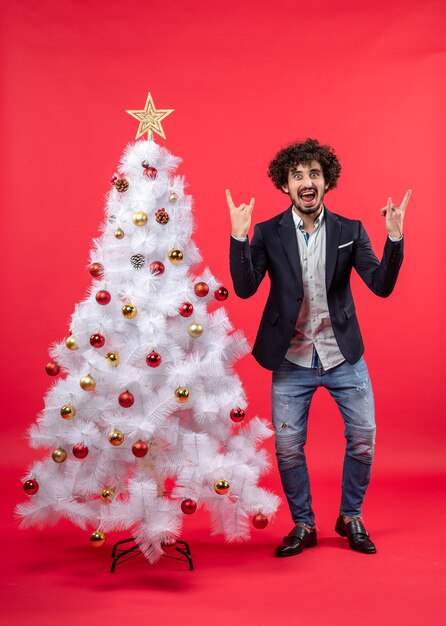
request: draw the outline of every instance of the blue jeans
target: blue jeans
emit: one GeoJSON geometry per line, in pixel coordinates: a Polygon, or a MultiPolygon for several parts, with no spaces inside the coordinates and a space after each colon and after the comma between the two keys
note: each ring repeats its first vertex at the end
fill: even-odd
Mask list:
{"type": "Polygon", "coordinates": [[[307,424],[310,405],[314,393],[318,387],[325,387],[338,405],[345,425],[346,446],[344,460],[342,482],[342,496],[340,510],[342,515],[358,519],[362,513],[362,504],[370,479],[375,439],[374,401],[372,388],[365,361],[362,357],[356,364],[345,362],[327,372],[321,367],[309,369],[294,365],[285,359],[273,373],[272,382],[272,408],[277,460],[283,487],[294,523],[302,523],[313,528],[315,523],[308,472],[304,449],[307,435],[307,424]]]}

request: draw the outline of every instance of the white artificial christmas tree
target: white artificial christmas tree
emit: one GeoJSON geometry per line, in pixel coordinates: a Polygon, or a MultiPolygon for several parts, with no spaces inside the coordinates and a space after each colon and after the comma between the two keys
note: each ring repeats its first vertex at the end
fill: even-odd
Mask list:
{"type": "Polygon", "coordinates": [[[141,120],[139,136],[148,131],[149,138],[127,146],[106,201],[106,213],[101,235],[92,243],[90,272],[94,278],[86,299],[76,306],[70,325],[70,337],[53,346],[47,372],[51,375],[62,373],[45,397],[45,407],[30,430],[31,446],[49,449],[48,459],[34,463],[25,477],[24,487],[29,499],[16,508],[23,527],[57,521],[62,515],[82,528],[90,527],[92,545],[103,545],[107,531],[128,529],[149,561],[155,562],[180,534],[183,516],[203,504],[211,513],[213,533],[223,533],[228,541],[249,538],[251,524],[261,529],[278,509],[279,497],[258,486],[260,476],[269,468],[266,452],[258,445],[272,434],[267,424],[258,418],[244,420],[247,401],[242,385],[233,368],[234,362],[249,351],[243,333],[233,331],[224,308],[208,305],[226,299],[228,293],[206,268],[198,277],[192,272],[202,260],[193,240],[192,198],[185,193],[185,180],[174,173],[181,160],[153,141],[153,130],[164,136],[160,122],[170,111],[157,111],[149,94],[145,110],[129,113],[141,120]]]}

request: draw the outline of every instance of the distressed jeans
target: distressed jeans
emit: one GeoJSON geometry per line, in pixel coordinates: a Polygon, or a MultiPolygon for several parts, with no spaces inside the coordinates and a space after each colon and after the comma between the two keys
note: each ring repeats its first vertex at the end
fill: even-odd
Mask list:
{"type": "Polygon", "coordinates": [[[346,444],[342,480],[342,495],[340,509],[341,514],[353,518],[361,518],[363,501],[370,479],[375,437],[374,401],[372,388],[365,361],[362,357],[357,363],[353,364],[346,362],[326,372],[322,367],[309,369],[294,365],[285,359],[273,373],[272,380],[272,411],[275,434],[276,453],[282,484],[294,522],[314,527],[315,519],[313,511],[309,477],[304,449],[306,441],[308,416],[312,398],[317,388],[325,387],[336,402],[344,420],[346,444]]]}

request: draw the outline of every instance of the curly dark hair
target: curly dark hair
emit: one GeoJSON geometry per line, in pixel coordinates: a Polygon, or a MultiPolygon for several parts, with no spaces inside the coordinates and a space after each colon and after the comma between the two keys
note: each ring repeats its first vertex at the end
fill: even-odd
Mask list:
{"type": "Polygon", "coordinates": [[[304,165],[308,165],[314,160],[320,163],[323,171],[325,181],[328,186],[327,191],[335,187],[341,172],[341,166],[333,149],[327,145],[322,145],[315,139],[308,138],[303,142],[291,144],[279,151],[269,165],[268,170],[268,174],[276,188],[283,191],[282,186],[287,184],[290,169],[300,164],[304,165]]]}

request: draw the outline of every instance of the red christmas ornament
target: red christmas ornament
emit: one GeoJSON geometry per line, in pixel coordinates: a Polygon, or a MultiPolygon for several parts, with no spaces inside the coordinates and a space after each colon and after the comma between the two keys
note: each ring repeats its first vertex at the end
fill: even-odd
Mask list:
{"type": "Polygon", "coordinates": [[[144,457],[147,453],[149,448],[147,444],[148,443],[146,443],[142,441],[138,441],[133,444],[132,448],[132,452],[136,457],[140,458],[144,457]]]}
{"type": "Polygon", "coordinates": [[[179,312],[181,316],[185,317],[189,317],[193,314],[194,308],[192,304],[188,302],[185,302],[180,305],[179,312]]]}
{"type": "Polygon", "coordinates": [[[216,300],[221,301],[223,301],[227,299],[229,294],[228,290],[225,287],[221,286],[214,292],[214,296],[216,300]]]}
{"type": "Polygon", "coordinates": [[[134,403],[134,397],[127,389],[126,391],[121,393],[119,396],[118,400],[121,407],[126,408],[130,408],[134,403]]]}
{"type": "Polygon", "coordinates": [[[93,277],[98,278],[102,276],[104,271],[104,268],[102,264],[96,262],[91,264],[89,268],[89,272],[93,277]]]}
{"type": "Polygon", "coordinates": [[[268,518],[264,515],[261,513],[257,513],[254,517],[253,515],[252,522],[253,526],[257,529],[264,529],[268,524],[268,518]]]}
{"type": "Polygon", "coordinates": [[[37,493],[39,489],[39,485],[36,479],[30,479],[26,481],[25,481],[23,486],[24,490],[27,495],[33,495],[37,493]]]}
{"type": "Polygon", "coordinates": [[[194,513],[196,513],[195,512],[197,508],[197,503],[191,499],[186,499],[182,501],[181,505],[181,509],[184,514],[190,515],[194,513]]]}
{"type": "Polygon", "coordinates": [[[176,550],[177,544],[176,540],[172,540],[168,542],[162,542],[161,545],[162,550],[166,553],[170,553],[176,550]]]}
{"type": "Polygon", "coordinates": [[[195,294],[199,297],[204,297],[208,294],[209,290],[209,286],[204,282],[199,282],[195,284],[194,289],[195,294]]]}
{"type": "Polygon", "coordinates": [[[145,167],[143,174],[148,178],[151,180],[155,180],[158,172],[156,168],[148,166],[149,167],[145,167]]]}
{"type": "Polygon", "coordinates": [[[72,449],[73,456],[78,459],[83,459],[88,455],[89,451],[88,447],[80,443],[75,445],[74,445],[72,449]]]}
{"type": "Polygon", "coordinates": [[[148,366],[154,368],[158,367],[161,363],[162,359],[158,352],[152,351],[152,352],[148,354],[146,358],[146,362],[148,366]]]}
{"type": "Polygon", "coordinates": [[[97,292],[95,297],[98,304],[103,305],[107,305],[111,300],[111,296],[109,292],[105,290],[101,290],[97,292]]]}
{"type": "Polygon", "coordinates": [[[50,361],[46,366],[46,373],[50,376],[57,376],[60,372],[60,367],[58,363],[54,361],[50,361]]]}
{"type": "Polygon", "coordinates": [[[230,417],[232,421],[236,422],[241,422],[245,417],[245,411],[241,408],[237,407],[239,408],[232,409],[230,413],[230,417]]]}
{"type": "Polygon", "coordinates": [[[156,276],[161,275],[165,272],[165,267],[163,263],[159,261],[155,261],[150,264],[149,269],[151,274],[156,276]]]}
{"type": "Polygon", "coordinates": [[[90,343],[92,347],[96,348],[100,348],[105,344],[105,340],[104,336],[98,333],[96,333],[90,336],[90,343]]]}

